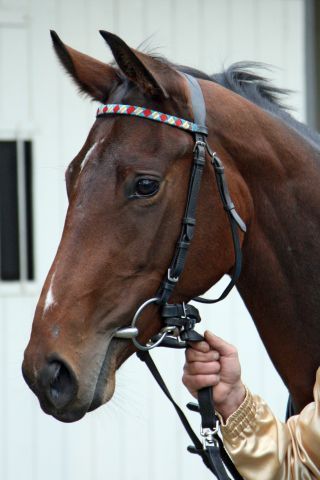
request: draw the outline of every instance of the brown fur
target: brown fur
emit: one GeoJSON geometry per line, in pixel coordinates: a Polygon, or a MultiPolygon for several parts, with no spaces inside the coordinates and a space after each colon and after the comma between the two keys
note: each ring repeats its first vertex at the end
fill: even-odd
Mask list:
{"type": "MultiPolygon", "coordinates": [[[[39,398],[43,409],[62,421],[74,421],[112,397],[115,384],[115,371],[134,350],[130,341],[110,339],[116,328],[129,324],[137,307],[156,293],[170,262],[179,233],[185,205],[192,158],[193,138],[187,133],[139,118],[107,117],[96,121],[83,147],[66,172],[69,206],[60,246],[43,288],[35,315],[30,342],[26,350],[23,368],[26,379],[39,398]],[[38,376],[52,358],[61,358],[73,372],[78,388],[71,401],[61,410],[52,407],[38,376]],[[129,200],[126,194],[140,173],[162,179],[158,195],[147,199],[129,200]],[[44,312],[44,305],[54,273],[53,293],[55,302],[44,312]],[[81,161],[95,142],[94,154],[80,174],[81,161]]],[[[318,295],[313,294],[319,283],[316,273],[301,266],[299,259],[308,254],[313,259],[318,253],[318,203],[319,167],[309,159],[314,155],[311,147],[280,121],[243,98],[216,84],[202,80],[201,85],[206,100],[209,141],[224,162],[230,191],[238,211],[248,226],[246,238],[242,235],[244,263],[239,289],[276,367],[289,388],[299,409],[310,400],[315,371],[320,362],[319,348],[318,295]],[[300,224],[305,221],[307,230],[300,224]]],[[[64,66],[84,91],[98,99],[144,106],[192,119],[185,79],[168,65],[133,51],[112,36],[105,35],[126,78],[120,82],[117,70],[67,47],[54,37],[57,53],[64,66]]],[[[197,213],[197,227],[185,269],[174,293],[174,300],[187,300],[204,292],[232,268],[234,260],[229,225],[218,195],[209,160],[204,172],[197,213]]],[[[150,307],[139,323],[142,343],[161,328],[156,308],[150,307]]]]}

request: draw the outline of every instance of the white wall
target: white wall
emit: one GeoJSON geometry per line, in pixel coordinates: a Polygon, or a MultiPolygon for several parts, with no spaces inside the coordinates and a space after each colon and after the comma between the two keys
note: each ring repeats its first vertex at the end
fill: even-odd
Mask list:
{"type": "MultiPolygon", "coordinates": [[[[131,480],[168,479],[205,479],[210,477],[200,460],[186,453],[187,439],[170,407],[137,358],[130,359],[118,374],[118,387],[113,401],[76,424],[68,425],[61,424],[42,413],[35,397],[23,382],[20,371],[23,350],[28,340],[34,309],[41,285],[51,262],[60,237],[66,206],[64,187],[64,168],[80,148],[94,119],[95,106],[80,98],[54,57],[48,32],[51,27],[57,31],[65,42],[105,61],[112,60],[109,52],[97,31],[102,28],[118,34],[134,47],[151,35],[150,44],[175,61],[213,72],[237,60],[256,60],[266,62],[280,68],[270,74],[278,85],[295,90],[289,101],[297,110],[297,116],[304,119],[304,0],[14,0],[0,0],[0,138],[20,136],[31,137],[34,143],[36,281],[32,284],[0,284],[0,478],[4,480],[53,480],[112,479],[131,480]]],[[[250,318],[237,293],[233,292],[223,303],[212,307],[202,307],[203,323],[200,329],[209,328],[238,346],[242,361],[244,377],[250,388],[264,396],[279,415],[284,416],[286,393],[266,354],[250,318]]],[[[190,399],[180,382],[183,360],[183,352],[159,351],[154,354],[177,399],[183,404],[190,399]]],[[[199,424],[193,413],[195,428],[199,424]]]]}

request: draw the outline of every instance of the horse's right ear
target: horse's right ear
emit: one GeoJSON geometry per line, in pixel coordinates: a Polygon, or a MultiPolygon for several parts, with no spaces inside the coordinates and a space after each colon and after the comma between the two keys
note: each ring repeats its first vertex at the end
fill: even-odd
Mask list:
{"type": "Polygon", "coordinates": [[[119,78],[115,69],[109,65],[77,51],[63,43],[55,31],[50,31],[55,51],[61,63],[65,69],[70,75],[83,93],[87,94],[95,100],[105,103],[111,89],[119,82],[119,78]]]}

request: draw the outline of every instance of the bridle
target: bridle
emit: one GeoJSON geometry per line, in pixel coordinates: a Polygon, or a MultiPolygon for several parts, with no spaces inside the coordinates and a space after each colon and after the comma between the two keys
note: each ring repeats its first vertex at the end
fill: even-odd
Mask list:
{"type": "Polygon", "coordinates": [[[203,448],[198,438],[192,430],[183,413],[172,398],[165,385],[150,356],[148,351],[161,345],[176,348],[186,348],[189,342],[202,340],[204,338],[193,329],[200,320],[199,311],[192,305],[182,303],[172,304],[168,302],[184,268],[188,250],[194,235],[196,220],[196,210],[202,176],[207,154],[209,155],[215,174],[218,189],[222,203],[229,220],[235,257],[235,263],[230,282],[219,297],[211,300],[200,297],[193,298],[195,301],[205,303],[216,303],[224,299],[236,283],[241,273],[242,259],[241,247],[238,229],[246,233],[246,226],[236,210],[231,198],[225,177],[223,164],[216,153],[212,151],[207,142],[206,111],[204,98],[198,81],[193,77],[184,73],[189,85],[194,118],[193,122],[171,115],[138,106],[118,104],[107,104],[98,108],[97,117],[109,115],[130,115],[166,124],[190,133],[194,136],[193,163],[189,184],[186,206],[179,237],[172,260],[168,268],[167,273],[155,297],[146,300],[137,310],[134,316],[130,327],[119,328],[113,335],[118,338],[131,339],[138,351],[138,355],[146,364],[164,392],[173,404],[195,447],[189,447],[189,451],[200,454],[204,462],[213,473],[221,480],[229,478],[221,461],[220,455],[235,479],[241,478],[223,448],[221,440],[217,433],[218,420],[214,413],[211,387],[198,391],[199,407],[192,404],[189,409],[199,411],[202,418],[202,426],[203,448]],[[161,315],[164,325],[160,333],[156,335],[145,345],[141,344],[137,339],[139,331],[136,325],[144,309],[151,304],[158,304],[161,308],[161,315]]]}
{"type": "MultiPolygon", "coordinates": [[[[179,316],[187,317],[196,315],[196,308],[187,304],[168,304],[169,299],[177,283],[184,268],[188,250],[194,235],[196,220],[196,209],[205,160],[206,152],[210,156],[212,165],[215,173],[218,189],[223,206],[229,219],[235,256],[235,265],[230,282],[218,298],[212,300],[199,297],[194,298],[195,301],[205,303],[217,303],[225,298],[236,283],[241,273],[242,257],[238,228],[246,233],[246,226],[237,212],[231,199],[225,178],[223,165],[216,153],[212,151],[207,142],[208,129],[205,125],[206,111],[203,95],[198,82],[194,77],[184,74],[189,83],[195,123],[178,117],[138,106],[115,104],[102,105],[97,111],[97,117],[109,115],[130,115],[166,124],[190,133],[194,136],[193,165],[189,183],[187,201],[180,234],[171,263],[167,270],[166,277],[163,282],[155,297],[146,300],[137,310],[134,316],[130,327],[125,327],[118,330],[114,336],[121,338],[131,338],[138,350],[149,350],[160,345],[173,329],[173,325],[169,326],[168,318],[179,316]],[[142,345],[137,341],[138,331],[136,324],[144,309],[153,302],[162,307],[162,315],[165,319],[165,326],[157,340],[146,345],[142,345]]],[[[181,348],[185,348],[186,344],[182,343],[181,348]]]]}

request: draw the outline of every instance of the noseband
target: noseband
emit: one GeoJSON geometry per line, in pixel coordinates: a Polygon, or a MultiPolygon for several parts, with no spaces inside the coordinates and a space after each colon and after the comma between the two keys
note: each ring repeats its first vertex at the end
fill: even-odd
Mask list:
{"type": "Polygon", "coordinates": [[[186,417],[183,412],[173,399],[165,384],[148,351],[158,346],[163,346],[186,349],[188,342],[203,340],[202,336],[193,329],[200,320],[200,316],[198,311],[194,306],[183,303],[172,304],[168,302],[184,268],[188,250],[194,235],[196,220],[195,216],[201,181],[207,153],[210,156],[221,200],[228,217],[231,229],[235,259],[234,270],[229,284],[218,298],[212,300],[196,297],[195,301],[206,303],[216,303],[225,298],[234,286],[241,272],[242,256],[238,228],[245,232],[246,226],[236,211],[231,199],[224,173],[224,168],[216,153],[211,150],[207,142],[206,111],[204,98],[198,82],[194,77],[184,74],[189,84],[194,118],[193,122],[171,115],[138,106],[118,104],[109,104],[101,106],[97,112],[97,117],[109,115],[130,115],[166,124],[190,133],[194,136],[193,161],[192,171],[190,176],[187,200],[179,238],[175,250],[172,260],[167,270],[166,276],[155,297],[146,300],[137,310],[134,316],[130,327],[120,328],[114,333],[114,337],[127,339],[131,339],[138,351],[139,358],[144,361],[162,390],[173,405],[179,417],[193,444],[188,450],[192,453],[199,454],[205,464],[216,476],[218,480],[229,480],[224,464],[236,480],[242,480],[225,450],[218,434],[219,421],[214,412],[214,406],[211,387],[199,390],[198,397],[199,406],[195,404],[188,404],[189,409],[200,412],[202,426],[201,430],[202,444],[192,429],[186,417]],[[141,344],[137,339],[139,332],[136,324],[145,308],[152,303],[161,306],[161,315],[164,325],[159,334],[154,336],[146,345],[141,344]]]}
{"type": "Polygon", "coordinates": [[[246,226],[236,211],[230,196],[224,173],[224,167],[216,153],[211,150],[207,142],[206,111],[204,98],[198,81],[193,77],[184,73],[189,85],[194,118],[194,122],[161,112],[138,106],[118,104],[109,104],[100,106],[97,111],[97,117],[112,115],[121,115],[134,116],[161,123],[183,130],[193,135],[194,139],[193,158],[193,165],[189,183],[187,201],[180,234],[171,263],[168,268],[166,276],[155,297],[147,300],[139,307],[134,316],[130,327],[119,328],[115,333],[114,337],[131,339],[137,349],[146,351],[165,343],[181,348],[186,348],[186,341],[196,340],[196,334],[193,330],[195,324],[201,320],[196,308],[187,304],[169,304],[168,302],[184,268],[188,250],[194,235],[196,220],[196,210],[202,176],[205,163],[206,152],[209,156],[215,173],[218,189],[223,206],[228,216],[232,235],[235,258],[235,264],[232,276],[229,284],[218,298],[211,300],[199,297],[194,298],[195,301],[206,303],[215,303],[224,299],[231,290],[240,276],[242,261],[242,256],[238,228],[245,232],[246,226]],[[165,325],[161,332],[144,346],[137,339],[139,332],[136,324],[144,309],[153,302],[162,307],[161,314],[165,325]],[[179,336],[169,335],[179,331],[179,336]]]}

